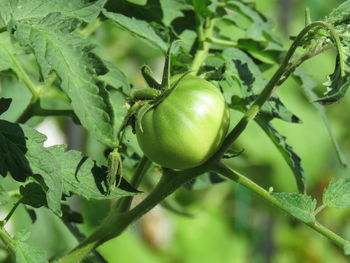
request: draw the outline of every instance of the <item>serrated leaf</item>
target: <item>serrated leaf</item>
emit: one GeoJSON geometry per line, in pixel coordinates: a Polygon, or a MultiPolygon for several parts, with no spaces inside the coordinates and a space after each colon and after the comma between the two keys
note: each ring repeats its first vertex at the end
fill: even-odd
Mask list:
{"type": "Polygon", "coordinates": [[[256,121],[268,136],[274,144],[285,160],[288,165],[291,169],[295,178],[298,188],[299,192],[304,193],[306,190],[306,178],[304,170],[301,163],[301,158],[295,153],[293,149],[290,145],[286,143],[286,138],[279,133],[272,125],[269,121],[265,119],[261,115],[256,118],[256,121]]]}
{"type": "Polygon", "coordinates": [[[11,69],[17,72],[17,68],[13,61],[13,57],[15,56],[15,52],[13,49],[13,45],[11,42],[10,36],[9,32],[2,32],[4,33],[0,33],[0,71],[11,69]]]}
{"type": "Polygon", "coordinates": [[[33,50],[44,77],[48,78],[50,73],[54,70],[60,79],[62,88],[72,101],[72,106],[82,125],[100,141],[110,147],[116,146],[115,133],[113,126],[113,110],[106,91],[103,87],[99,87],[95,82],[94,75],[92,74],[93,68],[89,59],[85,44],[81,39],[74,35],[62,32],[62,27],[66,28],[67,24],[75,22],[64,18],[58,14],[52,14],[42,20],[16,24],[16,30],[15,37],[20,41],[22,45],[30,46],[33,50]]]}
{"type": "MultiPolygon", "coordinates": [[[[316,100],[315,101],[325,105],[334,103],[338,101],[345,96],[350,84],[350,79],[349,75],[350,73],[350,67],[346,63],[342,63],[340,59],[340,58],[339,54],[336,59],[335,68],[332,74],[328,76],[328,81],[324,84],[327,88],[327,90],[323,97],[320,98],[316,100]]],[[[339,51],[337,52],[341,52],[343,51],[339,51]]]]}
{"type": "Polygon", "coordinates": [[[116,25],[124,30],[129,32],[138,38],[142,40],[153,47],[159,48],[161,50],[165,52],[167,49],[167,44],[163,40],[163,39],[159,37],[151,26],[147,22],[133,18],[130,18],[124,15],[116,13],[109,12],[107,11],[103,11],[103,14],[108,18],[116,25]]]}
{"type": "Polygon", "coordinates": [[[190,10],[191,6],[187,4],[184,0],[160,0],[160,4],[163,12],[163,16],[162,20],[165,26],[170,26],[171,22],[176,18],[184,16],[183,10],[190,10]]]}
{"type": "Polygon", "coordinates": [[[52,0],[48,1],[44,0],[0,0],[0,26],[4,26],[8,24],[11,19],[18,21],[21,20],[36,18],[42,18],[46,16],[51,13],[59,12],[66,16],[73,17],[89,23],[96,19],[105,4],[106,0],[95,0],[91,1],[81,0],[64,1],[60,0],[52,0]]]}
{"type": "Polygon", "coordinates": [[[63,164],[59,173],[63,181],[63,191],[66,195],[70,195],[72,193],[76,194],[87,199],[97,199],[95,200],[117,198],[125,196],[130,196],[139,193],[134,189],[124,180],[121,181],[119,188],[114,189],[109,195],[106,195],[107,191],[106,181],[107,171],[105,167],[99,167],[90,159],[86,157],[82,157],[80,152],[72,150],[65,152],[65,145],[58,145],[47,148],[51,153],[55,155],[59,162],[63,164]]]}
{"type": "Polygon", "coordinates": [[[332,11],[325,19],[332,23],[341,23],[341,22],[350,18],[350,1],[346,1],[344,2],[334,9],[332,11]]]}
{"type": "Polygon", "coordinates": [[[10,98],[0,98],[0,115],[7,111],[11,103],[12,99],[10,98]]]}
{"type": "Polygon", "coordinates": [[[328,206],[334,208],[350,208],[350,179],[348,178],[340,178],[338,179],[332,179],[323,194],[323,203],[328,206]]]}
{"type": "Polygon", "coordinates": [[[28,150],[26,144],[25,135],[21,127],[17,124],[11,123],[6,121],[0,120],[0,174],[5,177],[9,172],[17,181],[24,181],[31,172],[30,166],[28,161],[25,157],[25,154],[28,150]]]}
{"type": "Polygon", "coordinates": [[[20,194],[22,195],[21,202],[24,204],[29,205],[35,208],[38,208],[47,205],[46,197],[45,192],[42,187],[42,186],[36,183],[32,182],[20,187],[20,194]]]}
{"type": "MultiPolygon", "coordinates": [[[[240,84],[241,98],[239,103],[235,102],[230,105],[234,107],[238,106],[238,110],[247,109],[249,105],[251,105],[263,89],[267,83],[267,82],[257,65],[241,50],[234,48],[228,48],[223,51],[222,56],[226,62],[226,72],[223,74],[226,81],[230,82],[232,84],[231,89],[237,88],[232,78],[236,78],[240,84]]],[[[263,106],[261,111],[269,116],[273,118],[278,118],[290,122],[300,122],[299,118],[287,109],[281,101],[276,95],[272,95],[268,101],[263,106]]]]}
{"type": "MultiPolygon", "coordinates": [[[[281,42],[273,31],[274,24],[257,10],[254,3],[245,3],[241,1],[231,0],[226,3],[226,7],[231,10],[234,14],[229,14],[224,17],[225,20],[234,24],[244,32],[244,39],[239,39],[238,44],[239,48],[245,49],[255,57],[264,62],[270,64],[279,61],[279,53],[284,50],[281,42]]],[[[235,41],[233,34],[226,36],[235,41]]]]}
{"type": "Polygon", "coordinates": [[[46,192],[46,198],[48,206],[53,212],[59,215],[61,214],[60,204],[62,193],[62,179],[60,178],[59,171],[61,167],[60,163],[56,160],[55,156],[44,147],[43,144],[46,139],[46,136],[40,133],[35,130],[24,125],[20,125],[25,135],[27,151],[25,153],[25,157],[28,161],[30,165],[31,173],[35,175],[40,175],[45,184],[46,185],[41,185],[46,192]]]}
{"type": "Polygon", "coordinates": [[[122,90],[125,94],[129,94],[130,90],[130,85],[128,80],[126,76],[114,63],[106,61],[103,62],[108,70],[108,72],[103,75],[99,75],[97,78],[101,81],[102,81],[111,87],[118,89],[121,88],[122,90]]]}
{"type": "Polygon", "coordinates": [[[56,214],[60,214],[60,203],[62,192],[62,187],[61,180],[58,174],[59,166],[54,157],[47,149],[43,147],[43,143],[46,139],[46,137],[33,129],[22,125],[22,126],[5,121],[0,120],[0,174],[5,177],[9,172],[15,180],[22,181],[26,180],[28,176],[36,174],[41,176],[46,188],[45,191],[47,192],[46,196],[48,205],[56,214]]]}
{"type": "Polygon", "coordinates": [[[15,251],[16,263],[48,263],[46,252],[42,250],[33,247],[26,243],[25,242],[29,237],[29,236],[28,232],[25,232],[21,233],[21,232],[16,234],[14,238],[15,244],[15,251]]]}
{"type": "Polygon", "coordinates": [[[316,208],[317,201],[310,196],[298,193],[272,193],[272,196],[276,198],[283,206],[289,213],[298,219],[306,223],[315,222],[316,218],[315,220],[314,212],[316,208]]]}
{"type": "Polygon", "coordinates": [[[15,76],[0,77],[0,96],[3,97],[11,98],[12,102],[10,106],[10,110],[8,110],[1,115],[0,118],[9,121],[13,122],[17,121],[29,104],[32,97],[32,95],[28,89],[23,83],[22,81],[18,81],[18,78],[15,76]]]}

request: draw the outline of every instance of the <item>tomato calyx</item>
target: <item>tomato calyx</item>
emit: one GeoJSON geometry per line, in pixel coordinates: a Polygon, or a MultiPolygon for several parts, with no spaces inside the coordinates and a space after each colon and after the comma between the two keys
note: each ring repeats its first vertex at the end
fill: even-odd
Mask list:
{"type": "Polygon", "coordinates": [[[131,106],[126,115],[117,136],[120,145],[123,139],[123,136],[128,125],[132,125],[131,126],[135,134],[135,125],[138,125],[138,127],[142,132],[142,120],[146,113],[154,108],[158,105],[175,90],[179,83],[189,72],[187,72],[180,76],[174,83],[170,83],[170,62],[171,54],[173,47],[173,43],[171,43],[167,51],[164,65],[163,70],[162,82],[160,84],[153,76],[152,71],[150,67],[146,65],[142,66],[141,71],[143,77],[148,87],[147,88],[137,89],[132,90],[129,96],[129,103],[131,106]]]}

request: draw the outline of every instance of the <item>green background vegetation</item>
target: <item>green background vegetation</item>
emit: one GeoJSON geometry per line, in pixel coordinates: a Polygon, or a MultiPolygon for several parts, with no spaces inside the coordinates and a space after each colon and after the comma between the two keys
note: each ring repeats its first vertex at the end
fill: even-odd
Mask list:
{"type": "MultiPolygon", "coordinates": [[[[241,263],[250,262],[295,263],[333,262],[340,263],[349,261],[341,251],[322,236],[273,207],[242,187],[229,182],[223,182],[212,187],[189,191],[185,189],[178,191],[172,198],[194,216],[188,217],[176,215],[162,208],[158,208],[152,211],[118,238],[105,243],[98,250],[108,262],[139,263],[197,263],[230,262],[241,263]]],[[[310,193],[315,197],[320,198],[323,190],[331,178],[350,173],[339,164],[325,127],[317,111],[305,97],[294,80],[289,80],[277,91],[285,105],[303,120],[303,124],[292,124],[280,121],[274,121],[275,127],[288,138],[288,142],[302,158],[310,193]]],[[[243,155],[232,162],[241,171],[266,188],[273,186],[276,191],[295,191],[292,173],[268,137],[260,130],[256,124],[252,123],[236,143],[236,147],[245,149],[243,155]]],[[[149,64],[159,76],[163,65],[163,57],[159,52],[138,41],[129,34],[104,22],[94,36],[92,40],[101,43],[98,53],[117,64],[127,75],[131,83],[140,87],[144,85],[139,68],[144,64],[149,64]]],[[[296,0],[292,1],[257,0],[257,9],[276,22],[276,28],[288,47],[288,36],[297,34],[304,25],[304,9],[310,8],[313,20],[321,18],[343,1],[296,0]]],[[[74,238],[56,217],[45,208],[39,208],[38,213],[38,221],[34,224],[29,242],[34,246],[44,248],[52,256],[73,247],[77,243],[74,238]]],[[[325,108],[337,138],[348,160],[350,160],[349,112],[350,96],[348,95],[338,103],[325,108]]],[[[98,225],[106,214],[110,204],[106,201],[85,201],[81,199],[73,199],[73,206],[86,217],[81,231],[88,233],[98,225]]],[[[328,52],[307,62],[303,67],[314,79],[322,93],[322,84],[333,68],[333,51],[328,52]]],[[[349,210],[339,210],[327,208],[326,216],[320,215],[320,221],[338,233],[344,233],[344,238],[350,240],[349,210]]],[[[82,149],[92,157],[98,160],[99,144],[85,136],[79,135],[80,130],[74,132],[78,135],[75,139],[68,138],[71,147],[82,149]]],[[[15,214],[10,226],[9,232],[28,228],[31,220],[21,207],[15,214]]],[[[57,123],[65,130],[68,122],[63,118],[58,118],[57,123]]],[[[5,254],[0,248],[0,263],[4,258],[5,254]]],[[[149,176],[157,177],[156,170],[151,170],[149,176]]],[[[266,74],[272,74],[276,68],[272,68],[266,74]]],[[[233,119],[239,118],[240,114],[234,113],[233,119]]],[[[41,119],[37,118],[31,122],[39,123],[41,119]]]]}

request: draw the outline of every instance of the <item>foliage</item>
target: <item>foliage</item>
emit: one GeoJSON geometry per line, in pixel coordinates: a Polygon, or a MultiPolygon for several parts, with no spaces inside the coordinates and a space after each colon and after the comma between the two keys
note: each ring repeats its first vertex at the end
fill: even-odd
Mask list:
{"type": "MultiPolygon", "coordinates": [[[[115,1],[99,0],[88,1],[0,0],[0,176],[5,183],[0,185],[0,206],[9,208],[9,214],[0,221],[0,239],[9,250],[8,258],[16,256],[16,262],[49,262],[45,251],[28,245],[29,232],[18,233],[12,237],[4,228],[19,205],[23,206],[35,222],[38,208],[46,207],[65,224],[81,243],[78,247],[60,258],[58,262],[78,262],[104,242],[120,235],[132,223],[159,203],[176,214],[189,215],[174,199],[164,199],[185,185],[189,189],[204,189],[224,180],[220,176],[239,183],[325,236],[349,254],[349,242],[320,224],[317,218],[318,213],[326,207],[341,209],[349,207],[349,178],[333,178],[323,193],[322,204],[317,207],[317,200],[312,197],[306,184],[307,176],[301,158],[272,121],[279,120],[290,124],[301,123],[302,117],[292,112],[274,91],[292,76],[303,89],[305,96],[312,101],[322,117],[342,165],[346,167],[346,160],[325,114],[324,105],[341,102],[349,87],[350,64],[349,1],[343,3],[322,20],[313,22],[307,19],[305,27],[294,38],[288,49],[275,33],[272,21],[258,11],[254,3],[231,0],[150,0],[146,1],[126,0],[115,1]],[[161,167],[144,156],[137,143],[134,133],[136,125],[141,122],[146,113],[159,105],[176,87],[178,82],[170,84],[170,76],[188,74],[197,75],[213,83],[223,94],[230,111],[243,117],[237,121],[232,119],[230,131],[220,147],[208,160],[196,167],[185,170],[173,170],[161,167]],[[268,191],[235,170],[235,161],[245,157],[246,151],[236,149],[234,143],[251,121],[255,121],[276,148],[294,175],[298,193],[281,193],[268,191]],[[154,77],[150,66],[144,65],[140,71],[145,81],[143,88],[139,89],[139,83],[130,77],[103,51],[106,47],[101,39],[105,28],[115,28],[140,42],[140,48],[146,47],[165,56],[162,78],[160,84],[154,77]],[[66,145],[43,146],[47,137],[36,130],[35,125],[50,116],[59,116],[61,121],[68,120],[83,128],[90,140],[98,146],[98,151],[67,149],[66,145]],[[85,240],[75,224],[82,222],[84,217],[70,208],[73,197],[79,197],[90,201],[119,199],[111,207],[108,215],[92,235],[85,240]],[[334,69],[325,83],[325,94],[317,96],[313,89],[318,85],[299,66],[306,61],[330,49],[336,50],[334,69]],[[149,194],[141,203],[130,209],[133,196],[141,193],[140,189],[146,188],[149,194]],[[157,184],[148,178],[153,173],[163,174],[157,184]]],[[[95,251],[95,259],[102,257],[95,251]]]]}

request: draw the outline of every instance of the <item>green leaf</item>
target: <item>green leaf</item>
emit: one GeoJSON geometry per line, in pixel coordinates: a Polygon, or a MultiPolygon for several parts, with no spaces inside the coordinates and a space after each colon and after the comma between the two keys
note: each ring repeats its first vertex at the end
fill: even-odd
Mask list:
{"type": "Polygon", "coordinates": [[[48,78],[50,73],[54,70],[60,79],[62,88],[72,101],[72,106],[82,125],[100,141],[108,146],[113,147],[116,145],[115,134],[113,127],[113,110],[108,95],[104,87],[99,87],[95,82],[94,75],[90,73],[95,71],[85,45],[80,38],[72,34],[68,34],[62,30],[66,30],[67,26],[71,25],[74,21],[68,20],[57,14],[52,14],[42,20],[16,24],[16,31],[15,36],[23,45],[30,46],[33,50],[42,71],[44,78],[48,78]]]}
{"type": "MultiPolygon", "coordinates": [[[[350,71],[350,67],[346,64],[347,60],[342,63],[339,54],[337,55],[334,72],[328,76],[328,79],[325,85],[327,88],[327,90],[323,97],[316,100],[315,101],[325,105],[334,103],[338,101],[345,96],[350,84],[350,76],[349,78],[350,71]]],[[[343,52],[341,50],[337,52],[343,52]]],[[[345,58],[349,58],[346,55],[345,58]]],[[[349,45],[350,47],[350,42],[349,45]]]]}
{"type": "Polygon", "coordinates": [[[184,15],[183,10],[190,10],[192,9],[190,5],[186,4],[185,0],[160,0],[160,4],[163,12],[163,16],[162,20],[165,25],[166,26],[170,26],[171,22],[175,19],[179,17],[183,17],[184,15]]]}
{"type": "Polygon", "coordinates": [[[5,177],[9,172],[17,180],[23,181],[30,176],[31,182],[20,189],[25,199],[23,202],[36,208],[44,205],[42,190],[46,193],[47,206],[57,214],[61,215],[61,201],[62,193],[69,195],[73,193],[81,196],[87,199],[109,199],[138,194],[125,180],[121,181],[120,187],[115,189],[110,195],[106,196],[106,178],[107,172],[106,167],[100,167],[96,165],[94,161],[86,157],[82,157],[80,152],[74,151],[65,151],[66,145],[60,145],[46,148],[42,145],[46,137],[33,129],[22,125],[14,124],[0,120],[0,173],[5,177]]]}
{"type": "Polygon", "coordinates": [[[327,21],[335,24],[336,23],[340,23],[350,18],[350,1],[345,1],[336,8],[332,10],[332,11],[326,18],[327,21]]]}
{"type": "Polygon", "coordinates": [[[33,247],[26,243],[25,242],[29,237],[29,233],[27,232],[20,232],[15,235],[14,239],[15,243],[15,251],[16,263],[48,263],[46,252],[42,250],[33,247]]]}
{"type": "MultiPolygon", "coordinates": [[[[223,51],[222,56],[225,60],[226,72],[223,74],[226,82],[229,82],[229,89],[237,89],[235,80],[238,80],[239,86],[241,93],[239,101],[230,102],[232,107],[236,108],[238,110],[243,111],[247,109],[249,105],[251,105],[264,88],[267,82],[260,70],[250,57],[249,57],[242,51],[236,48],[228,48],[223,51]]],[[[262,106],[262,112],[273,118],[278,118],[290,122],[300,122],[299,118],[288,110],[276,95],[272,95],[268,101],[262,106]]]]}
{"type": "Polygon", "coordinates": [[[60,203],[62,192],[62,184],[58,172],[60,167],[55,158],[43,145],[43,143],[46,139],[46,137],[35,130],[26,126],[22,126],[5,121],[0,120],[0,174],[6,176],[9,172],[15,180],[22,181],[26,180],[28,176],[37,175],[41,177],[41,185],[45,188],[47,201],[49,208],[53,210],[56,214],[60,214],[60,203]]]}
{"type": "Polygon", "coordinates": [[[317,201],[310,196],[302,194],[296,193],[272,193],[273,197],[275,197],[283,206],[289,213],[298,219],[306,223],[315,222],[315,218],[314,213],[316,206],[317,201]]]}
{"type": "Polygon", "coordinates": [[[7,111],[10,106],[12,99],[10,98],[0,98],[0,115],[7,111]]]}
{"type": "Polygon", "coordinates": [[[22,81],[18,81],[18,77],[17,79],[16,76],[5,76],[0,78],[0,84],[1,88],[0,93],[0,97],[4,97],[11,98],[12,102],[10,106],[10,110],[8,110],[1,115],[0,118],[9,121],[15,122],[21,115],[30,103],[32,96],[30,92],[26,87],[22,81]]]}
{"type": "Polygon", "coordinates": [[[21,202],[24,204],[29,205],[35,208],[38,208],[47,205],[46,196],[45,192],[42,187],[42,186],[36,183],[32,182],[20,187],[20,194],[22,195],[21,202]]]}
{"type": "MultiPolygon", "coordinates": [[[[80,152],[72,150],[65,152],[66,145],[58,145],[47,148],[53,154],[54,154],[58,161],[63,164],[59,173],[63,181],[63,191],[66,195],[70,195],[72,193],[76,194],[87,199],[96,199],[96,200],[117,198],[125,196],[130,196],[139,193],[134,189],[124,180],[121,181],[119,188],[115,188],[109,195],[106,195],[107,191],[106,178],[107,180],[107,171],[106,167],[99,167],[90,159],[86,157],[82,157],[80,152]]],[[[115,181],[119,181],[118,177],[115,181]]]]}
{"type": "Polygon", "coordinates": [[[299,192],[304,193],[306,190],[306,178],[304,170],[301,163],[301,158],[295,153],[293,149],[290,145],[286,143],[286,138],[279,133],[272,125],[268,120],[261,115],[259,115],[255,120],[268,136],[274,144],[278,150],[285,160],[288,165],[291,169],[295,178],[298,188],[299,192]]]}
{"type": "Polygon", "coordinates": [[[9,32],[2,32],[4,33],[0,33],[0,71],[2,71],[10,69],[14,70],[16,72],[17,68],[15,64],[14,63],[13,58],[15,55],[14,46],[11,42],[10,36],[9,32]]]}
{"type": "Polygon", "coordinates": [[[108,72],[103,75],[99,75],[97,78],[101,81],[113,88],[117,89],[121,88],[122,90],[125,94],[129,94],[130,90],[130,85],[128,80],[125,74],[119,69],[115,63],[104,61],[105,66],[108,70],[108,72]]]}
{"type": "Polygon", "coordinates": [[[323,194],[323,203],[328,206],[334,208],[350,208],[350,179],[348,178],[340,178],[338,179],[332,179],[323,194]]]}
{"type": "Polygon", "coordinates": [[[207,0],[193,0],[192,3],[194,10],[198,17],[206,17],[210,16],[214,13],[215,9],[215,2],[217,1],[207,0]],[[214,2],[214,4],[210,3],[213,2],[214,2]]]}
{"type": "Polygon", "coordinates": [[[102,13],[113,22],[117,26],[129,32],[146,43],[165,52],[167,49],[167,44],[163,40],[163,39],[159,37],[151,26],[147,22],[133,18],[130,18],[124,15],[105,11],[102,13]]]}
{"type": "Polygon", "coordinates": [[[25,157],[25,155],[28,150],[26,144],[25,134],[21,128],[18,124],[11,123],[6,121],[0,120],[0,174],[5,177],[9,172],[17,181],[24,181],[29,173],[31,174],[30,166],[28,161],[25,157]]]}
{"type": "Polygon", "coordinates": [[[0,207],[5,205],[13,201],[12,200],[12,199],[8,194],[6,190],[3,186],[0,185],[0,207]]]}
{"type": "Polygon", "coordinates": [[[36,18],[42,18],[46,16],[51,13],[59,12],[65,16],[73,17],[88,23],[96,19],[105,4],[106,0],[95,0],[91,1],[81,0],[73,0],[68,2],[60,0],[52,0],[48,1],[44,0],[0,0],[0,26],[6,26],[10,21],[12,19],[17,21],[22,20],[36,18]]]}
{"type": "MultiPolygon", "coordinates": [[[[326,115],[326,110],[325,112],[324,106],[318,103],[313,103],[312,105],[316,108],[321,117],[324,124],[331,139],[339,160],[342,166],[346,167],[347,166],[347,162],[345,156],[342,151],[340,146],[334,134],[333,130],[329,121],[326,115]]],[[[294,79],[300,84],[303,89],[305,94],[310,101],[314,101],[318,99],[316,95],[313,91],[313,89],[317,87],[317,83],[310,78],[310,76],[306,73],[302,71],[297,69],[293,74],[294,79]]]]}
{"type": "Polygon", "coordinates": [[[273,31],[274,24],[263,16],[257,9],[256,11],[255,3],[246,3],[239,1],[232,0],[227,2],[226,6],[231,12],[222,17],[225,22],[225,26],[221,24],[219,28],[220,33],[224,37],[236,42],[237,40],[237,47],[245,50],[251,54],[254,58],[258,59],[267,64],[273,64],[280,61],[280,55],[284,50],[280,40],[273,31]],[[237,27],[239,30],[238,42],[237,39],[237,34],[233,33],[237,31],[237,27]],[[231,23],[235,28],[229,27],[231,23]]]}
{"type": "Polygon", "coordinates": [[[34,175],[40,175],[42,179],[37,179],[45,191],[46,193],[46,198],[48,206],[52,211],[58,215],[61,215],[61,211],[60,204],[62,193],[62,180],[59,173],[61,165],[57,160],[55,156],[49,150],[43,146],[44,141],[46,140],[46,136],[27,126],[21,125],[25,138],[25,147],[28,149],[25,153],[25,157],[28,161],[30,165],[31,173],[34,175]]]}

